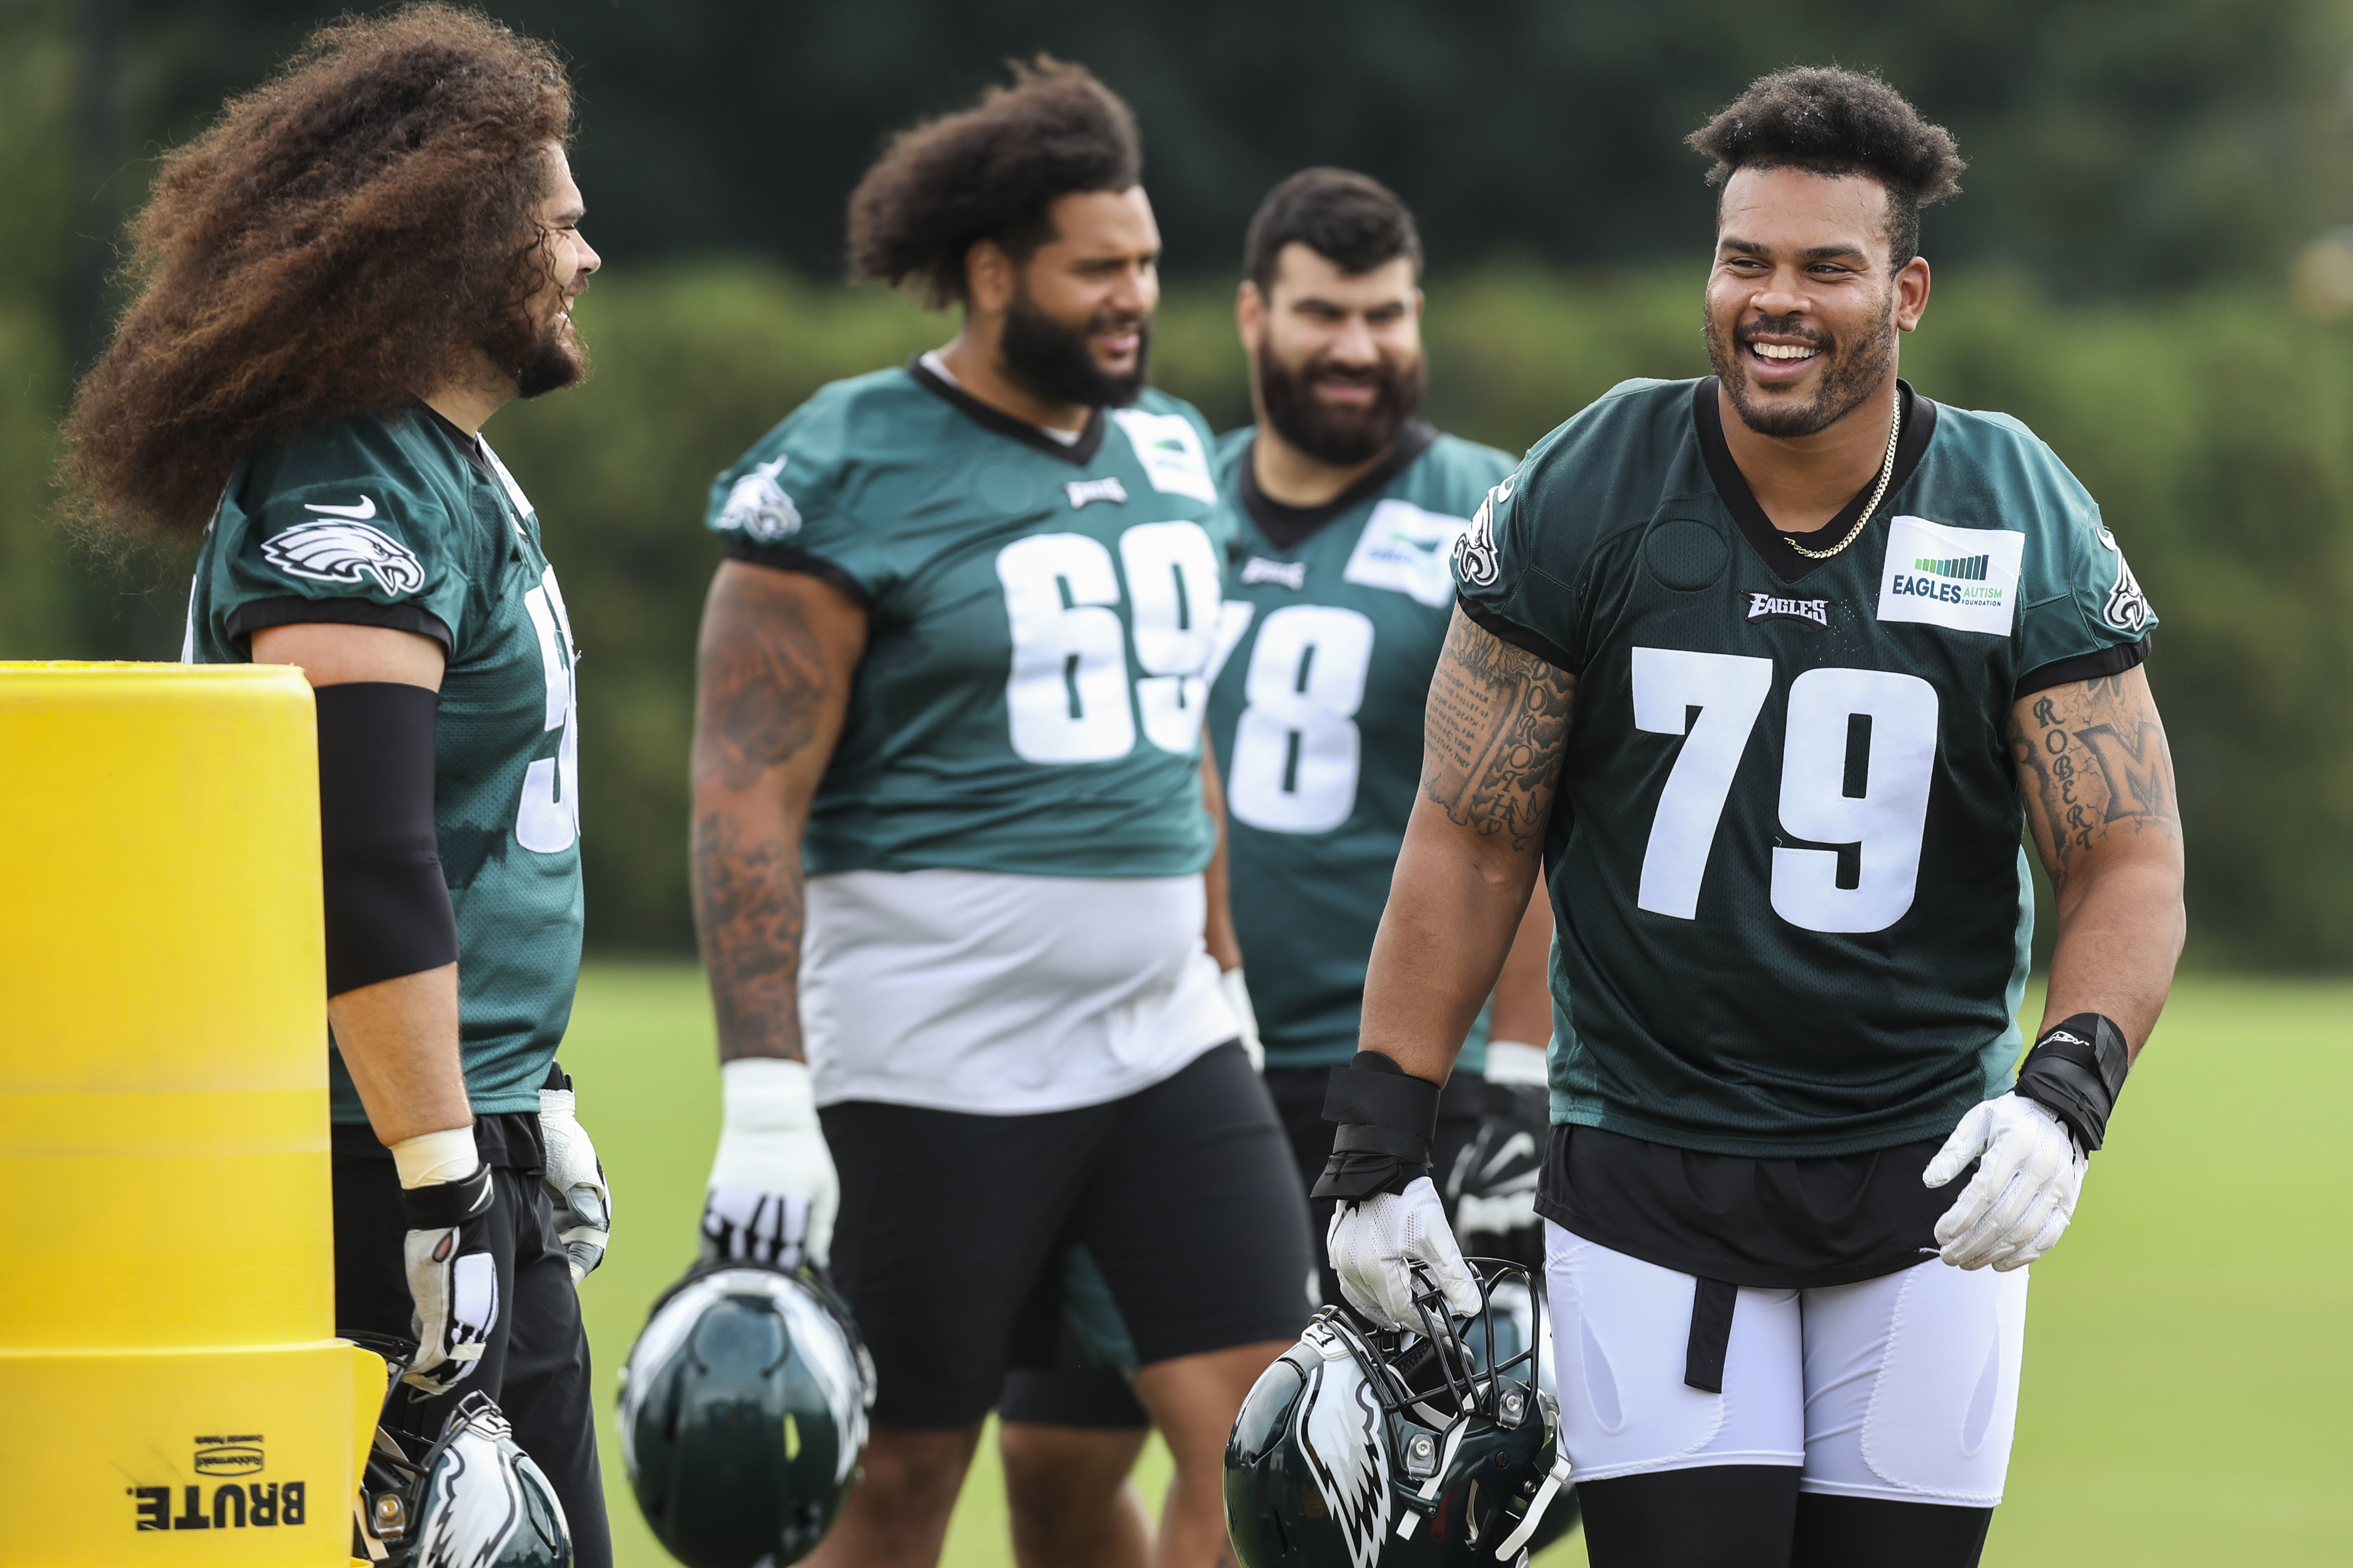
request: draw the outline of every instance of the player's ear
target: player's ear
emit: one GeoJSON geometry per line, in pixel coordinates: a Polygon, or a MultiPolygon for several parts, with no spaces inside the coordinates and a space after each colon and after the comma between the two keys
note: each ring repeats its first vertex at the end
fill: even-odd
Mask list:
{"type": "Polygon", "coordinates": [[[1245,279],[1238,288],[1236,301],[1236,322],[1238,332],[1245,351],[1254,354],[1257,351],[1264,328],[1265,302],[1263,294],[1254,280],[1245,279]]]}
{"type": "Polygon", "coordinates": [[[1926,258],[1915,256],[1896,272],[1894,282],[1894,321],[1898,330],[1907,332],[1915,330],[1925,312],[1930,291],[1930,268],[1926,258]]]}
{"type": "Polygon", "coordinates": [[[981,238],[969,247],[965,258],[967,303],[973,310],[988,314],[999,314],[1008,307],[1015,290],[1015,266],[1009,254],[994,238],[981,238]]]}

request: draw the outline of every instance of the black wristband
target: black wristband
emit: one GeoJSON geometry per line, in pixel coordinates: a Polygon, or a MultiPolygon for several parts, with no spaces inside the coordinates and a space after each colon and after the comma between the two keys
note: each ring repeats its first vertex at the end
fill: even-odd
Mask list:
{"type": "Polygon", "coordinates": [[[434,1229],[456,1226],[488,1211],[495,1195],[489,1165],[483,1164],[469,1176],[455,1181],[402,1189],[402,1200],[409,1229],[434,1229]]]}
{"type": "Polygon", "coordinates": [[[2027,1056],[2020,1072],[2015,1092],[2045,1107],[2069,1127],[2086,1153],[2102,1148],[2105,1130],[2130,1067],[2130,1051],[2117,1025],[2102,1015],[2086,1013],[2072,1016],[2042,1035],[2027,1056]]]}
{"type": "Polygon", "coordinates": [[[1392,1059],[1378,1052],[1360,1051],[1346,1067],[1332,1069],[1322,1118],[1338,1123],[1330,1159],[1310,1194],[1314,1199],[1359,1200],[1381,1192],[1397,1193],[1429,1170],[1433,1153],[1441,1087],[1406,1074],[1392,1059]]]}
{"type": "Polygon", "coordinates": [[[372,984],[441,967],[459,958],[453,908],[438,857],[434,805],[438,693],[426,688],[387,681],[326,685],[316,695],[327,994],[332,996],[372,984]]]}

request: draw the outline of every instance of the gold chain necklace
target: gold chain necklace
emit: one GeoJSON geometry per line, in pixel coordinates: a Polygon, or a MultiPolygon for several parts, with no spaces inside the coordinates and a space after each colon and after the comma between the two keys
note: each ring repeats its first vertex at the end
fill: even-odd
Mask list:
{"type": "Polygon", "coordinates": [[[1793,550],[1808,559],[1820,560],[1831,558],[1844,551],[1860,534],[1883,497],[1892,479],[1900,433],[1900,394],[1891,408],[1891,431],[1886,453],[1875,489],[1854,525],[1839,543],[1825,550],[1810,550],[1787,534],[1781,535],[1793,550]]]}

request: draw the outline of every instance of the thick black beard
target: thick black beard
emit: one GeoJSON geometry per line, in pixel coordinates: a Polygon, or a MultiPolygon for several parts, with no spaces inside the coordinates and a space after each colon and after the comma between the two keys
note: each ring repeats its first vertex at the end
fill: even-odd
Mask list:
{"type": "Polygon", "coordinates": [[[1094,407],[1121,406],[1133,403],[1147,383],[1152,323],[1147,317],[1137,323],[1139,344],[1134,369],[1123,374],[1105,373],[1099,365],[1087,343],[1090,334],[1129,319],[1121,312],[1103,310],[1079,328],[1068,327],[1035,305],[1025,289],[1018,289],[1008,307],[999,342],[1000,366],[1007,378],[1042,401],[1094,407]]]}
{"type": "Polygon", "coordinates": [[[1850,349],[1794,318],[1760,323],[1758,333],[1802,337],[1816,344],[1827,362],[1813,397],[1802,402],[1757,393],[1750,384],[1739,356],[1738,332],[1724,331],[1712,311],[1704,311],[1705,341],[1711,362],[1744,425],[1758,435],[1785,438],[1810,436],[1839,421],[1870,397],[1883,381],[1897,352],[1891,296],[1888,310],[1877,331],[1850,349]]]}
{"type": "Polygon", "coordinates": [[[567,341],[560,315],[543,325],[531,321],[525,312],[520,311],[490,332],[482,345],[485,353],[516,385],[520,398],[530,399],[580,384],[588,374],[587,357],[575,334],[567,341]]]}
{"type": "Polygon", "coordinates": [[[1378,389],[1372,404],[1361,409],[1335,408],[1315,397],[1314,384],[1321,379],[1349,379],[1329,374],[1323,360],[1313,361],[1295,373],[1275,356],[1271,341],[1262,341],[1258,355],[1259,389],[1267,423],[1290,445],[1318,461],[1338,468],[1353,467],[1377,458],[1391,446],[1403,426],[1419,410],[1426,387],[1426,361],[1419,359],[1404,372],[1384,356],[1372,374],[1378,389]]]}

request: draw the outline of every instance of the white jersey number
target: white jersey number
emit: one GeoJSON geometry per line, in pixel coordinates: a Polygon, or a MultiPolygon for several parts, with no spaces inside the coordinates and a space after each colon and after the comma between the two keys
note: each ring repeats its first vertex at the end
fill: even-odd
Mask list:
{"type": "Polygon", "coordinates": [[[1122,591],[1110,550],[1092,537],[1072,533],[1032,535],[1005,547],[995,563],[1005,595],[1012,647],[1008,689],[1010,742],[1018,756],[1033,763],[1057,765],[1116,760],[1133,750],[1140,723],[1144,738],[1164,752],[1189,752],[1198,737],[1206,699],[1205,669],[1212,649],[1220,595],[1216,549],[1198,523],[1171,521],[1125,530],[1118,542],[1130,600],[1135,659],[1144,673],[1131,697],[1125,664],[1129,630],[1117,611],[1122,591]]]}
{"type": "Polygon", "coordinates": [[[544,571],[541,584],[527,591],[523,602],[536,632],[545,685],[545,731],[563,731],[556,757],[532,761],[526,771],[516,825],[517,840],[525,849],[547,855],[568,849],[579,836],[577,713],[574,645],[567,614],[552,566],[544,571]]]}
{"type": "Polygon", "coordinates": [[[1262,830],[1299,834],[1325,832],[1339,826],[1353,813],[1360,774],[1361,736],[1354,718],[1362,704],[1374,642],[1374,624],[1359,611],[1332,606],[1298,605],[1276,609],[1261,623],[1244,679],[1245,709],[1238,721],[1229,768],[1228,804],[1235,817],[1262,830]]]}
{"type": "MultiPolygon", "coordinates": [[[[1838,850],[1781,847],[1773,849],[1769,901],[1781,918],[1806,930],[1849,933],[1882,931],[1904,916],[1914,901],[1937,738],[1938,699],[1934,686],[1914,676],[1863,669],[1820,668],[1799,675],[1789,690],[1778,810],[1785,832],[1815,844],[1855,845],[1859,868],[1856,887],[1838,887],[1838,850]],[[1852,721],[1861,716],[1869,723],[1861,794],[1846,793],[1852,721]]],[[[1741,758],[1773,684],[1770,659],[1637,647],[1633,651],[1632,685],[1635,725],[1645,731],[1687,736],[1661,795],[1642,864],[1638,905],[1648,911],[1693,920],[1710,851],[1741,758]]]]}

